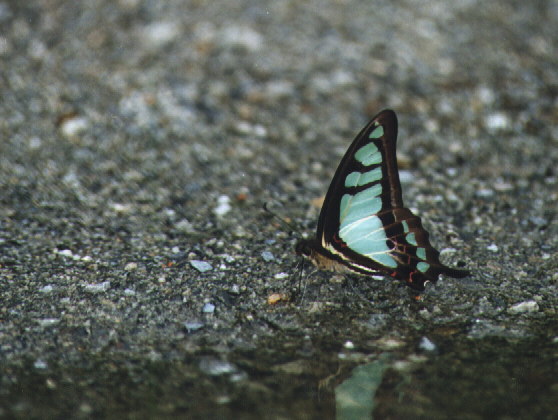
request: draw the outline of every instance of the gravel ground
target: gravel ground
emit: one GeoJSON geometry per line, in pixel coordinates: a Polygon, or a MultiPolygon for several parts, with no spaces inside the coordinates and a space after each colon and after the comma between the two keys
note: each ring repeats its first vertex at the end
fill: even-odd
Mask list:
{"type": "MultiPolygon", "coordinates": [[[[107,379],[115,364],[134,380],[148,374],[132,367],[172,362],[183,366],[149,378],[155,383],[167,377],[182,377],[191,365],[210,379],[225,373],[238,381],[256,380],[251,369],[229,361],[241,355],[255,363],[296,375],[299,360],[336,360],[341,349],[370,354],[396,340],[408,358],[422,337],[448,337],[468,348],[486,340],[534,340],[556,352],[558,283],[558,101],[558,3],[551,1],[411,1],[199,1],[99,0],[85,2],[0,0],[0,360],[6,372],[2,379],[0,415],[27,416],[41,403],[24,394],[34,392],[35,375],[42,375],[50,392],[64,391],[64,377],[78,378],[82,369],[107,379]],[[398,148],[404,199],[422,218],[446,264],[466,266],[473,274],[464,280],[442,278],[415,302],[404,285],[390,280],[377,281],[306,271],[300,280],[293,246],[299,236],[314,233],[320,201],[349,142],[371,116],[386,107],[396,110],[400,123],[398,148]],[[296,232],[290,232],[261,209],[265,202],[294,224],[296,232]],[[295,295],[301,281],[306,290],[303,299],[287,299],[295,295]],[[272,294],[286,297],[274,305],[267,302],[272,294]]],[[[76,402],[82,416],[89,416],[105,395],[98,392],[76,402]]],[[[329,370],[314,366],[317,377],[329,370]]]]}

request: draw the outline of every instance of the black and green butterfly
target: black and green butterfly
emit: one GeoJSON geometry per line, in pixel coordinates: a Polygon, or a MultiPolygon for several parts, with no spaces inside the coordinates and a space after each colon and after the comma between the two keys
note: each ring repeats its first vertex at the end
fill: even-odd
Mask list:
{"type": "Polygon", "coordinates": [[[326,195],[319,218],[316,238],[298,241],[295,252],[310,259],[318,268],[341,272],[354,272],[367,275],[386,275],[405,281],[407,285],[417,290],[423,290],[427,281],[436,282],[440,274],[458,278],[467,276],[469,271],[450,268],[439,261],[439,252],[430,245],[428,232],[422,227],[421,219],[404,207],[396,157],[397,117],[393,110],[384,110],[374,117],[355,138],[339,165],[326,195]]]}

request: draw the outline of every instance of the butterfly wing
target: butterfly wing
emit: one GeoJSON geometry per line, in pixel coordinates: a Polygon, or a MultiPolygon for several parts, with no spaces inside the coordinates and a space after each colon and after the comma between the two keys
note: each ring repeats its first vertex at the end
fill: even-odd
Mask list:
{"type": "Polygon", "coordinates": [[[415,289],[423,290],[425,281],[436,281],[440,273],[455,277],[464,277],[468,272],[450,268],[440,263],[438,251],[432,247],[419,217],[403,206],[396,156],[397,118],[392,110],[384,110],[374,117],[357,136],[344,156],[334,176],[323,205],[318,222],[317,238],[321,246],[337,259],[354,271],[366,274],[387,274],[402,280],[415,289]]]}

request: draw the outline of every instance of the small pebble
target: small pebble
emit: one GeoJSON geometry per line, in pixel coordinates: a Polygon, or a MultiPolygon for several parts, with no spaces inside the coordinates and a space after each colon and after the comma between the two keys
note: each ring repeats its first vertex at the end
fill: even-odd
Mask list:
{"type": "Polygon", "coordinates": [[[157,47],[159,48],[179,37],[181,30],[180,26],[176,23],[171,21],[160,21],[151,23],[143,28],[142,33],[146,42],[151,47],[157,47]]]}
{"type": "Polygon", "coordinates": [[[29,148],[32,149],[38,149],[41,147],[42,143],[42,142],[41,138],[35,136],[29,139],[29,148]]]}
{"type": "Polygon", "coordinates": [[[539,310],[539,306],[537,302],[533,300],[531,300],[527,301],[521,302],[510,307],[508,310],[509,313],[516,314],[532,312],[536,312],[539,310]]]}
{"type": "Polygon", "coordinates": [[[387,350],[391,350],[399,348],[403,346],[404,342],[400,340],[395,338],[385,337],[386,338],[381,338],[376,341],[379,347],[387,350]]]}
{"type": "Polygon", "coordinates": [[[131,212],[132,206],[128,204],[116,203],[109,203],[109,206],[114,212],[122,214],[131,212]]]}
{"type": "Polygon", "coordinates": [[[87,119],[82,117],[77,117],[68,119],[63,122],[60,127],[62,134],[67,137],[72,137],[77,135],[83,132],[87,129],[89,124],[87,119]]]}
{"type": "Polygon", "coordinates": [[[110,287],[110,281],[105,281],[105,282],[93,284],[89,284],[85,285],[85,290],[88,292],[94,293],[98,293],[107,291],[110,287]]]}
{"type": "Polygon", "coordinates": [[[49,366],[48,365],[45,361],[41,359],[37,359],[34,363],[34,367],[37,369],[45,369],[49,366]]]}
{"type": "Polygon", "coordinates": [[[506,114],[498,112],[488,115],[485,119],[485,124],[487,128],[492,131],[500,130],[508,128],[510,125],[510,120],[506,114]]]}
{"type": "Polygon", "coordinates": [[[130,262],[126,264],[124,268],[125,271],[131,271],[135,270],[138,266],[137,263],[133,262],[130,262]]]}
{"type": "Polygon", "coordinates": [[[366,327],[375,329],[380,328],[386,325],[389,320],[389,316],[386,314],[372,314],[369,318],[364,324],[366,327]]]}
{"type": "Polygon", "coordinates": [[[476,196],[483,198],[488,198],[493,196],[494,195],[494,191],[490,189],[486,188],[480,188],[480,189],[476,191],[476,196]]]}
{"type": "Polygon", "coordinates": [[[57,388],[57,383],[51,378],[47,378],[45,382],[46,387],[51,390],[53,390],[57,388]]]}
{"type": "Polygon", "coordinates": [[[273,293],[269,295],[267,299],[267,303],[270,305],[274,305],[280,302],[285,302],[289,300],[287,295],[283,293],[273,293]]]}
{"type": "Polygon", "coordinates": [[[79,407],[79,412],[83,415],[89,415],[92,413],[93,409],[91,405],[85,402],[83,403],[81,403],[79,407]]]}
{"type": "Polygon", "coordinates": [[[266,84],[265,88],[266,97],[275,99],[287,97],[294,95],[294,86],[292,82],[284,80],[279,80],[277,81],[271,81],[266,84]]]}
{"type": "Polygon", "coordinates": [[[490,244],[492,245],[487,246],[487,250],[491,251],[492,252],[498,252],[499,249],[497,245],[495,244],[490,244]]]}
{"type": "Polygon", "coordinates": [[[197,260],[191,260],[190,262],[191,266],[197,270],[202,273],[212,270],[213,267],[208,262],[197,260]]]}
{"type": "Polygon", "coordinates": [[[265,137],[267,134],[267,130],[261,125],[253,125],[244,121],[240,121],[236,124],[235,128],[239,134],[248,135],[253,135],[257,137],[265,137]]]}
{"type": "Polygon", "coordinates": [[[215,309],[215,305],[214,305],[210,303],[206,303],[203,307],[202,312],[205,313],[211,314],[214,313],[215,309]]]}
{"type": "Polygon", "coordinates": [[[53,287],[52,285],[46,285],[39,289],[40,292],[44,293],[48,293],[52,292],[54,288],[53,287]]]}
{"type": "Polygon", "coordinates": [[[420,340],[419,348],[426,351],[434,351],[436,348],[436,346],[431,340],[426,337],[422,337],[421,342],[420,340]]]}
{"type": "Polygon", "coordinates": [[[537,216],[532,216],[534,217],[530,217],[529,220],[530,221],[537,226],[541,226],[540,227],[547,225],[548,223],[547,219],[537,216]]]}
{"type": "Polygon", "coordinates": [[[60,255],[68,257],[73,257],[73,253],[72,251],[68,249],[63,249],[65,250],[59,250],[58,253],[60,255]]]}
{"type": "Polygon", "coordinates": [[[221,44],[233,47],[242,47],[249,51],[257,51],[263,46],[264,40],[261,34],[248,26],[227,26],[222,31],[220,35],[221,44]]]}
{"type": "Polygon", "coordinates": [[[202,322],[198,321],[187,321],[183,323],[183,324],[187,331],[190,333],[194,332],[204,327],[204,325],[202,322]]]}
{"type": "Polygon", "coordinates": [[[52,326],[58,324],[60,320],[56,318],[46,318],[42,319],[39,319],[38,321],[39,325],[43,327],[47,327],[52,326]]]}
{"type": "Polygon", "coordinates": [[[233,373],[237,370],[234,365],[228,362],[210,358],[204,358],[200,363],[200,369],[207,374],[212,376],[216,376],[233,373]]]}
{"type": "Polygon", "coordinates": [[[269,262],[273,261],[275,259],[273,254],[271,252],[267,251],[263,251],[261,254],[261,255],[264,260],[264,261],[269,262]]]}
{"type": "Polygon", "coordinates": [[[513,190],[514,186],[510,183],[501,181],[498,181],[493,184],[493,188],[497,191],[504,192],[513,190]]]}
{"type": "Polygon", "coordinates": [[[350,341],[346,341],[343,345],[344,348],[349,350],[353,350],[355,347],[353,342],[349,340],[350,341]]]}
{"type": "Polygon", "coordinates": [[[230,199],[227,195],[220,195],[217,201],[218,205],[214,208],[213,212],[218,216],[223,216],[229,212],[231,210],[230,199]]]}

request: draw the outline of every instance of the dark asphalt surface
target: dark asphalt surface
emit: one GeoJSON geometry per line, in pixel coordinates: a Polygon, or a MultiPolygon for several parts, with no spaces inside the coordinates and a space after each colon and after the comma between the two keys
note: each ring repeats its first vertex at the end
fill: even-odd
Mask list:
{"type": "MultiPolygon", "coordinates": [[[[558,5],[551,1],[380,2],[188,1],[99,0],[83,2],[46,1],[0,1],[0,359],[3,370],[0,416],[25,418],[41,405],[32,393],[63,393],[65,378],[77,378],[81,368],[107,379],[113,362],[134,381],[143,374],[126,364],[179,363],[183,373],[191,365],[208,378],[224,373],[255,381],[250,370],[226,361],[241,353],[263,365],[293,368],[286,353],[329,361],[350,341],[365,355],[395,339],[409,356],[423,337],[450,336],[469,346],[490,338],[557,343],[558,223],[558,66],[558,5]],[[414,302],[404,285],[387,279],[377,281],[304,271],[304,299],[267,303],[272,293],[291,295],[298,290],[297,258],[292,250],[298,236],[314,233],[320,202],[345,148],[370,117],[386,107],[396,110],[400,122],[398,146],[404,201],[421,217],[445,263],[467,267],[473,275],[463,280],[444,278],[414,302]],[[291,234],[261,209],[265,202],[300,230],[291,234]],[[34,389],[34,375],[44,376],[47,391],[34,389]]],[[[94,392],[94,378],[83,400],[60,408],[87,418],[106,395],[94,392]]]]}

